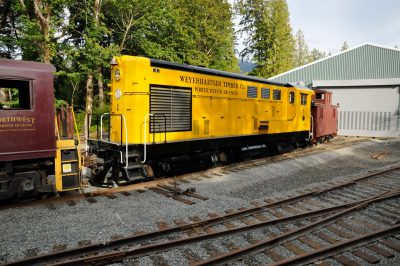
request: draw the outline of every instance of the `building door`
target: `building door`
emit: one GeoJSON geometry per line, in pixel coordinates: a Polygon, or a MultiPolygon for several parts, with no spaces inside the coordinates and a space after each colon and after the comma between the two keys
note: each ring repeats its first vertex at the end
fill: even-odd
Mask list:
{"type": "Polygon", "coordinates": [[[383,137],[399,137],[399,116],[398,112],[399,106],[399,98],[398,87],[391,88],[385,87],[376,87],[372,88],[358,87],[353,87],[349,88],[324,88],[333,92],[333,104],[339,103],[338,132],[339,135],[356,136],[383,137]]]}

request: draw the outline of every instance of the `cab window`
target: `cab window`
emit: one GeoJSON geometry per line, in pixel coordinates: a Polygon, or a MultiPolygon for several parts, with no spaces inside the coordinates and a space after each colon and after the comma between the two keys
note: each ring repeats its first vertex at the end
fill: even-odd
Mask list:
{"type": "Polygon", "coordinates": [[[295,92],[291,92],[293,91],[289,92],[289,103],[294,104],[295,102],[295,92]]]}
{"type": "Polygon", "coordinates": [[[0,109],[5,110],[30,110],[32,105],[30,89],[30,85],[29,81],[19,80],[12,80],[0,79],[0,109]]]}
{"type": "Polygon", "coordinates": [[[273,90],[273,100],[281,100],[281,90],[273,90]]]}
{"type": "Polygon", "coordinates": [[[303,93],[301,93],[301,105],[307,105],[307,94],[303,93]]]}

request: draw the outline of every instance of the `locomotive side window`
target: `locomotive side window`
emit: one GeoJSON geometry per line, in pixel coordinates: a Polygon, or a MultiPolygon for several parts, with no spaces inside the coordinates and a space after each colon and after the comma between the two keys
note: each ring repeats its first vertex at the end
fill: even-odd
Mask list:
{"type": "Polygon", "coordinates": [[[295,93],[293,92],[289,92],[289,103],[293,104],[294,102],[295,104],[295,93]]]}
{"type": "Polygon", "coordinates": [[[273,100],[281,100],[281,90],[273,90],[273,100]]]}
{"type": "Polygon", "coordinates": [[[301,93],[301,105],[306,105],[307,103],[307,94],[303,93],[301,93]]]}
{"type": "Polygon", "coordinates": [[[270,99],[270,89],[268,88],[261,88],[261,98],[264,99],[270,99]]]}
{"type": "Polygon", "coordinates": [[[0,79],[0,109],[7,110],[31,110],[31,101],[30,82],[22,80],[12,80],[0,79]]]}
{"type": "Polygon", "coordinates": [[[248,86],[247,97],[250,98],[257,98],[257,87],[252,86],[248,86]]]}

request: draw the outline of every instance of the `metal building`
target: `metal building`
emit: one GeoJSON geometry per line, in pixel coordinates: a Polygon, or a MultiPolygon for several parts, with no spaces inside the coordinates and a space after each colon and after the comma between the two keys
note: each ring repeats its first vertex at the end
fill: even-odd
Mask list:
{"type": "Polygon", "coordinates": [[[357,136],[390,137],[400,137],[400,50],[367,43],[314,62],[270,78],[275,81],[299,83],[313,89],[325,89],[333,92],[333,103],[339,103],[338,134],[342,135],[357,136]]]}

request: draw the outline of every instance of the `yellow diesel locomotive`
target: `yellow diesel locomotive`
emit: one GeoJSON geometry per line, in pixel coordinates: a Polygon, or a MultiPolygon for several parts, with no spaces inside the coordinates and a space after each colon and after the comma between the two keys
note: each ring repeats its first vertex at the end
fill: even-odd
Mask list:
{"type": "Polygon", "coordinates": [[[113,182],[120,184],[158,176],[177,174],[192,169],[205,167],[220,162],[225,162],[274,153],[278,150],[303,144],[310,138],[311,106],[312,90],[288,84],[273,82],[265,79],[193,66],[133,56],[122,56],[111,59],[110,111],[99,118],[100,125],[96,137],[88,140],[89,152],[97,156],[97,161],[93,166],[93,182],[97,184],[109,184],[113,182]]]}

